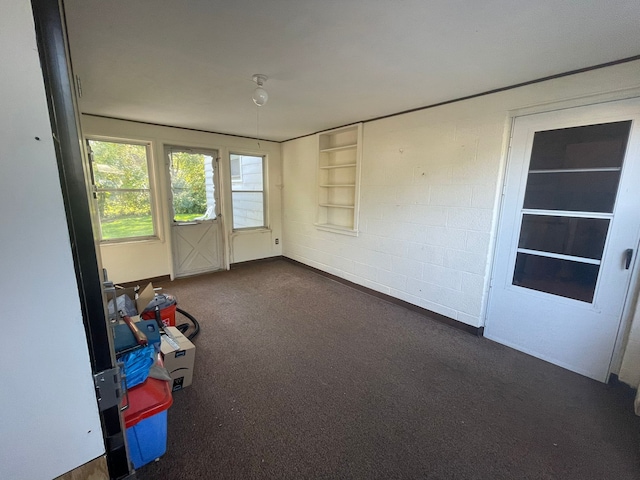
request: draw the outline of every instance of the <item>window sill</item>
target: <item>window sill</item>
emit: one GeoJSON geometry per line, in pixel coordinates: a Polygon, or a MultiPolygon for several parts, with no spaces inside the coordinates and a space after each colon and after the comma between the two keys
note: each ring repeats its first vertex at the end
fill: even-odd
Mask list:
{"type": "Polygon", "coordinates": [[[249,234],[256,233],[271,233],[272,231],[273,230],[267,227],[256,227],[254,228],[245,228],[241,229],[233,230],[231,234],[232,236],[249,234]]]}
{"type": "Polygon", "coordinates": [[[107,240],[103,240],[99,242],[100,247],[107,246],[112,246],[132,244],[153,243],[161,242],[160,238],[156,236],[152,237],[148,237],[130,238],[107,240]]]}

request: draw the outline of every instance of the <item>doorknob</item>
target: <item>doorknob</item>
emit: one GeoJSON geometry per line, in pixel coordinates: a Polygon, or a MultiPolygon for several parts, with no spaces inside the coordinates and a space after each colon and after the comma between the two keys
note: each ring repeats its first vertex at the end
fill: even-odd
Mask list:
{"type": "Polygon", "coordinates": [[[632,249],[627,249],[625,252],[625,268],[627,271],[630,267],[633,256],[634,250],[632,249]]]}

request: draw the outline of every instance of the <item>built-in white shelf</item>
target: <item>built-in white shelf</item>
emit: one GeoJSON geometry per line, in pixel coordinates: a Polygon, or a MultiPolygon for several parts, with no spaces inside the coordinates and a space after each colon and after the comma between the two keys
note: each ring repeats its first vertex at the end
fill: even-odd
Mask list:
{"type": "Polygon", "coordinates": [[[355,187],[355,184],[322,184],[324,185],[320,185],[320,187],[325,188],[343,188],[341,187],[347,188],[351,188],[355,187]]]}
{"type": "Polygon", "coordinates": [[[349,205],[331,204],[320,204],[318,205],[322,207],[339,208],[353,209],[356,207],[353,205],[349,205]]]}
{"type": "Polygon", "coordinates": [[[325,153],[342,151],[343,150],[357,149],[358,145],[356,144],[352,144],[350,145],[346,145],[328,148],[326,148],[320,149],[320,152],[325,153]]]}
{"type": "Polygon", "coordinates": [[[318,134],[318,212],[315,226],[319,229],[336,233],[352,235],[357,235],[358,231],[359,188],[360,176],[360,164],[362,137],[362,123],[318,134]]]}
{"type": "Polygon", "coordinates": [[[318,168],[322,169],[339,169],[356,167],[358,165],[354,163],[353,164],[349,164],[329,165],[323,165],[318,168]]]}
{"type": "Polygon", "coordinates": [[[337,233],[347,235],[357,236],[358,232],[352,229],[353,228],[343,227],[337,226],[333,224],[324,224],[316,223],[315,226],[317,229],[337,233]]]}

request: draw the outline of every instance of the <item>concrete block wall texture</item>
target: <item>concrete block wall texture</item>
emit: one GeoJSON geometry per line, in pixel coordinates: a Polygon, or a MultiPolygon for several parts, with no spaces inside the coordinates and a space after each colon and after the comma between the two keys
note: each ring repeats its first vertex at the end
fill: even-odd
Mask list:
{"type": "Polygon", "coordinates": [[[310,136],[283,143],[283,169],[284,255],[327,272],[474,326],[482,326],[489,285],[493,240],[498,214],[511,120],[514,116],[586,104],[630,95],[624,91],[640,87],[640,61],[565,77],[481,97],[365,123],[363,132],[359,235],[355,237],[317,230],[313,225],[316,213],[317,137],[310,136]]]}
{"type": "Polygon", "coordinates": [[[409,115],[415,118],[415,125],[398,128],[398,123],[407,123],[407,119],[397,117],[365,124],[364,131],[360,207],[360,232],[357,238],[316,231],[312,226],[315,207],[315,138],[309,137],[285,144],[283,148],[284,170],[285,255],[363,285],[455,319],[478,326],[480,322],[495,197],[502,144],[503,116],[495,116],[489,125],[497,134],[481,136],[482,130],[468,121],[440,121],[443,108],[409,115]]]}

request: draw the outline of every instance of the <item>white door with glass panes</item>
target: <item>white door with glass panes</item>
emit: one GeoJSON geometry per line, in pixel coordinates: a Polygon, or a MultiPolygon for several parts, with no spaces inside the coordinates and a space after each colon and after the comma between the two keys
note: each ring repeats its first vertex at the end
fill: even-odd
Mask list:
{"type": "Polygon", "coordinates": [[[640,101],[634,100],[564,110],[516,118],[513,128],[485,330],[486,337],[568,369],[603,382],[607,379],[632,275],[638,243],[640,221],[640,101]]]}
{"type": "Polygon", "coordinates": [[[168,159],[172,212],[172,221],[171,225],[174,277],[181,277],[214,271],[223,269],[223,235],[219,205],[218,152],[213,151],[180,147],[167,147],[166,151],[168,159]]]}

